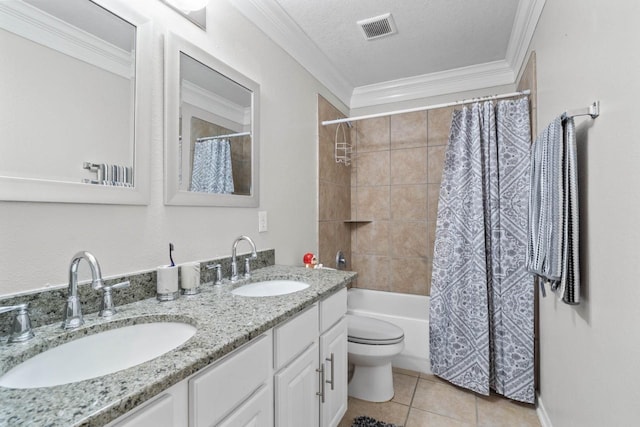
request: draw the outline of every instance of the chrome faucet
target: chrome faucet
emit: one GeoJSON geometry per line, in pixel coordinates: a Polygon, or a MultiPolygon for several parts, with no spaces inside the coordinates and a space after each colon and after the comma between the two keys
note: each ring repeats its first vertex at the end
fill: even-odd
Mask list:
{"type": "MultiPolygon", "coordinates": [[[[240,241],[245,240],[251,245],[252,251],[251,255],[251,259],[256,259],[257,257],[256,246],[252,239],[247,236],[239,236],[234,242],[232,248],[231,278],[232,283],[239,281],[238,270],[236,252],[237,246],[240,241]]],[[[251,277],[249,261],[249,257],[245,261],[245,272],[244,277],[249,278],[251,277]]]]}
{"type": "Polygon", "coordinates": [[[77,272],[79,264],[82,259],[86,260],[90,267],[92,275],[92,287],[97,290],[103,287],[102,273],[98,262],[94,255],[85,251],[80,251],[72,257],[70,265],[69,276],[69,284],[68,293],[62,326],[63,329],[72,329],[81,326],[84,322],[81,310],[81,306],[78,294],[77,272]]]}

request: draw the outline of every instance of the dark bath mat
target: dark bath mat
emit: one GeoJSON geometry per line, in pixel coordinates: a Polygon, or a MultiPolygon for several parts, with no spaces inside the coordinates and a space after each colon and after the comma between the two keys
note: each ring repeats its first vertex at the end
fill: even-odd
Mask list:
{"type": "Polygon", "coordinates": [[[382,422],[370,417],[364,416],[360,416],[355,418],[353,422],[351,427],[399,427],[394,424],[382,422]]]}

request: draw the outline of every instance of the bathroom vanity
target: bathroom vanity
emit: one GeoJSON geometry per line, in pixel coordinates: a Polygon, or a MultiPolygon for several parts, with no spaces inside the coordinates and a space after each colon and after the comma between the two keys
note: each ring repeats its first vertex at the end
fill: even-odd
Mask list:
{"type": "Polygon", "coordinates": [[[0,388],[0,425],[58,425],[163,426],[256,425],[301,426],[336,426],[346,410],[347,391],[346,285],[357,276],[351,272],[271,266],[254,271],[253,281],[278,280],[295,280],[310,284],[308,288],[285,295],[269,297],[247,297],[235,295],[230,292],[245,283],[217,285],[204,284],[200,294],[170,302],[160,302],[149,299],[118,307],[118,313],[107,321],[93,314],[85,316],[86,324],[72,332],[61,331],[59,323],[36,328],[34,339],[18,346],[3,344],[0,350],[0,374],[30,357],[69,340],[121,326],[162,321],[179,321],[196,326],[196,334],[181,346],[145,363],[101,377],[47,388],[21,389],[0,388]]]}

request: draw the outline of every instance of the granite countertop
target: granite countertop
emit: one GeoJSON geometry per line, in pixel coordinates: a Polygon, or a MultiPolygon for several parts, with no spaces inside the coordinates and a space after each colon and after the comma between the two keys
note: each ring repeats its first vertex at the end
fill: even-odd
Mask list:
{"type": "Polygon", "coordinates": [[[251,282],[278,279],[298,280],[310,284],[309,288],[289,295],[258,298],[242,297],[231,294],[231,290],[250,281],[245,280],[232,285],[228,281],[216,287],[209,283],[200,286],[201,293],[167,302],[148,299],[117,307],[118,311],[111,319],[105,320],[95,314],[85,315],[85,325],[73,331],[63,331],[58,323],[35,329],[36,337],[27,343],[13,344],[0,343],[0,375],[32,356],[57,345],[87,335],[121,326],[162,321],[180,321],[194,325],[197,329],[196,334],[184,344],[161,356],[126,370],[84,381],[52,387],[31,389],[12,389],[0,387],[0,426],[97,426],[105,424],[203,368],[269,329],[293,316],[315,302],[342,288],[355,278],[357,273],[322,269],[316,270],[276,265],[255,270],[251,282]]]}

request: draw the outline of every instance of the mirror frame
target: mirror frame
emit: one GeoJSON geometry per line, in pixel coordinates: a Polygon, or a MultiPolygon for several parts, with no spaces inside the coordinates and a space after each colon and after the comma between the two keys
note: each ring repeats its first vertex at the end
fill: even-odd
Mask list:
{"type": "Polygon", "coordinates": [[[174,33],[168,32],[165,38],[165,144],[164,150],[165,168],[165,205],[236,207],[259,207],[259,121],[260,111],[259,107],[260,89],[259,84],[217,59],[207,52],[184,39],[174,33]],[[179,180],[180,160],[178,154],[179,146],[178,142],[180,133],[179,124],[181,97],[180,56],[181,52],[185,54],[251,91],[252,102],[251,127],[251,195],[215,194],[181,191],[179,187],[179,180]]]}
{"type": "Polygon", "coordinates": [[[151,125],[150,107],[152,79],[151,59],[153,30],[150,19],[127,7],[124,3],[111,0],[90,0],[94,3],[135,26],[136,30],[136,49],[135,56],[136,66],[135,79],[134,120],[134,188],[117,187],[31,178],[22,178],[6,176],[0,176],[0,200],[7,201],[52,202],[105,204],[144,205],[149,203],[149,168],[151,125]]]}

